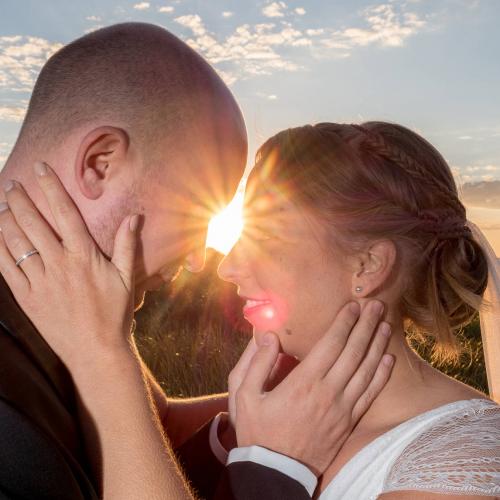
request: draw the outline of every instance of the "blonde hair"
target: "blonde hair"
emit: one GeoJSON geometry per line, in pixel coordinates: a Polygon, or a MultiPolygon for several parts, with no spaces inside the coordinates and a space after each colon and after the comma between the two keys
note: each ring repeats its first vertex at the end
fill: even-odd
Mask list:
{"type": "Polygon", "coordinates": [[[488,271],[486,258],[466,225],[466,210],[460,201],[450,168],[437,150],[418,134],[402,126],[384,122],[368,122],[361,125],[326,123],[285,130],[268,140],[257,153],[257,166],[273,184],[283,186],[293,199],[313,212],[316,218],[335,232],[335,241],[348,251],[355,251],[364,247],[368,242],[383,238],[393,241],[398,251],[398,272],[404,273],[400,307],[409,334],[421,338],[434,337],[433,357],[439,360],[456,360],[461,350],[455,333],[473,319],[482,302],[482,295],[487,285],[488,271]]]}

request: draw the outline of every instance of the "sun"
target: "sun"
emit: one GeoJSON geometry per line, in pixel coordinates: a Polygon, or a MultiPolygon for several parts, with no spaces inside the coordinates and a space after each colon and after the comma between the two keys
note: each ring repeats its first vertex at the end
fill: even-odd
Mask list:
{"type": "Polygon", "coordinates": [[[206,246],[214,249],[226,255],[228,254],[240,236],[243,228],[243,209],[244,193],[239,189],[232,201],[219,213],[212,218],[209,224],[206,246]]]}

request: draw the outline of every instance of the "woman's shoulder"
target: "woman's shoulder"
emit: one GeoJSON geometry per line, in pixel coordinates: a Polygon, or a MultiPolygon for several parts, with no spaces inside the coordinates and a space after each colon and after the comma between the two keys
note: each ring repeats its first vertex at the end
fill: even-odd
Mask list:
{"type": "Polygon", "coordinates": [[[484,397],[457,401],[436,408],[427,414],[433,416],[432,422],[408,444],[394,462],[386,478],[384,491],[410,490],[414,489],[437,493],[462,493],[490,495],[500,493],[500,405],[484,397]]]}

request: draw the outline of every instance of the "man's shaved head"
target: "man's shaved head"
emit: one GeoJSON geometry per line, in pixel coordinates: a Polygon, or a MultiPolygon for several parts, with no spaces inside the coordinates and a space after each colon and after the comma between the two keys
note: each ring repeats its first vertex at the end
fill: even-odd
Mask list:
{"type": "Polygon", "coordinates": [[[158,26],[140,23],[125,23],[97,30],[66,45],[48,60],[38,77],[16,147],[45,150],[61,144],[71,131],[97,118],[101,121],[123,125],[131,134],[132,138],[151,153],[167,136],[178,151],[187,138],[192,138],[200,124],[216,118],[219,113],[233,114],[233,121],[242,120],[238,108],[231,94],[211,66],[199,55],[178,38],[158,26]]]}
{"type": "Polygon", "coordinates": [[[29,168],[34,160],[43,159],[51,163],[78,207],[93,237],[108,256],[112,253],[114,236],[120,223],[127,214],[138,213],[143,215],[136,278],[137,287],[144,291],[161,277],[165,277],[170,266],[186,260],[192,268],[201,268],[209,216],[233,197],[245,167],[247,150],[246,132],[242,115],[232,94],[211,66],[185,43],[160,27],[141,23],[125,23],[97,30],[68,44],[49,59],[38,77],[19,137],[0,177],[19,180],[38,201],[45,216],[51,217],[48,208],[38,192],[29,168]]]}

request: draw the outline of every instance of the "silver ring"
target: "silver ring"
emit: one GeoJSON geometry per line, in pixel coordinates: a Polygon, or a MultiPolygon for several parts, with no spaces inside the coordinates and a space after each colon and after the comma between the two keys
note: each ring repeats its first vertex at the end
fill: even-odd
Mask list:
{"type": "Polygon", "coordinates": [[[35,249],[33,249],[27,252],[18,259],[15,264],[19,267],[22,262],[28,258],[34,255],[39,254],[39,251],[35,249]]]}

